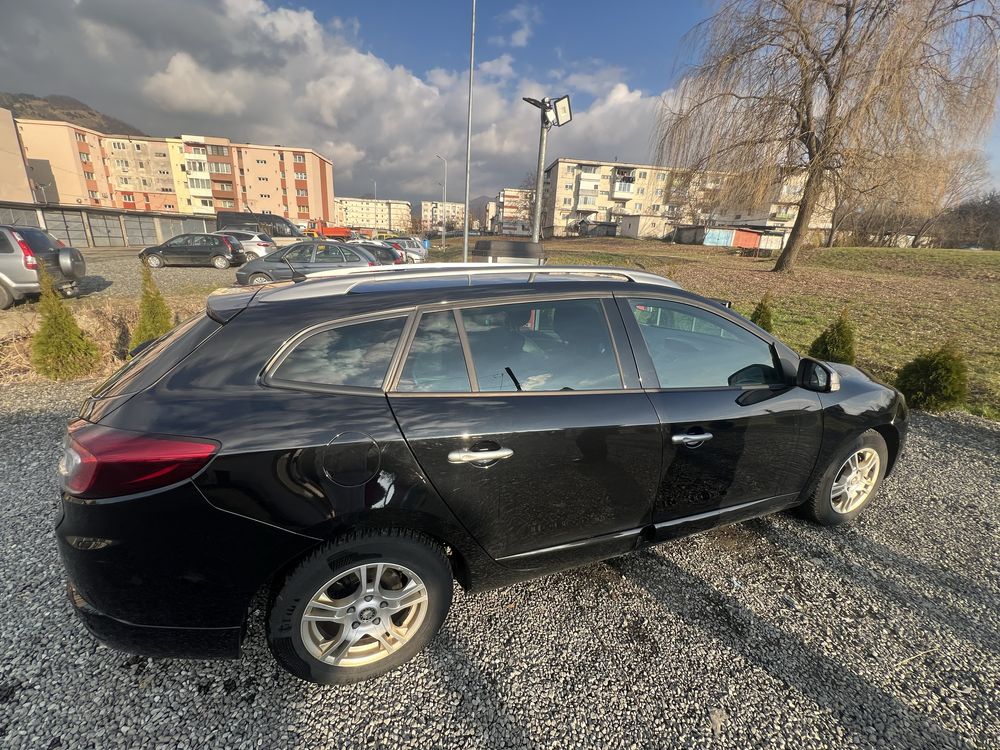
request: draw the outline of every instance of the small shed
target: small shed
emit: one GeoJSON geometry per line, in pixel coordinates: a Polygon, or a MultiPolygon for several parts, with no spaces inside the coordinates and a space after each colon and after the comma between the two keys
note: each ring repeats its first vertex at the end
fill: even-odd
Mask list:
{"type": "Polygon", "coordinates": [[[785,235],[780,232],[764,232],[760,238],[759,246],[761,250],[769,250],[767,251],[779,250],[783,247],[785,235]]]}
{"type": "Polygon", "coordinates": [[[678,244],[694,245],[702,243],[705,237],[706,228],[702,225],[688,225],[677,227],[674,232],[674,242],[678,244]]]}
{"type": "Polygon", "coordinates": [[[732,230],[733,234],[732,246],[742,249],[749,249],[754,250],[759,247],[761,232],[744,228],[737,228],[732,230]]]}
{"type": "Polygon", "coordinates": [[[620,236],[632,238],[650,238],[661,239],[673,230],[673,226],[657,214],[627,214],[622,216],[619,226],[620,236]]]}
{"type": "Polygon", "coordinates": [[[714,227],[705,229],[703,244],[707,246],[715,246],[732,247],[734,244],[734,238],[736,230],[730,228],[714,227]]]}

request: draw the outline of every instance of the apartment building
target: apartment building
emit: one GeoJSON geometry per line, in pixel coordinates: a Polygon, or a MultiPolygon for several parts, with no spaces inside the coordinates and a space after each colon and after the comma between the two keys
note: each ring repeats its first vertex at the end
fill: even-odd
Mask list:
{"type": "MultiPolygon", "coordinates": [[[[0,154],[23,153],[25,170],[38,202],[60,205],[81,205],[141,211],[161,211],[210,216],[219,208],[278,214],[304,225],[311,219],[335,222],[333,167],[331,161],[310,149],[231,142],[225,137],[186,135],[165,138],[110,135],[61,121],[13,119],[16,130],[5,129],[0,116],[0,154]]],[[[0,200],[32,202],[31,195],[6,184],[7,177],[0,181],[0,200]]]]}
{"type": "Polygon", "coordinates": [[[399,232],[407,232],[411,230],[412,210],[410,201],[344,197],[335,199],[337,223],[348,228],[399,232]]]}
{"type": "Polygon", "coordinates": [[[439,230],[443,220],[446,225],[451,225],[456,228],[464,225],[465,214],[464,209],[464,203],[459,202],[421,201],[420,225],[424,231],[439,230]]]}
{"type": "Polygon", "coordinates": [[[542,236],[549,237],[591,233],[602,225],[618,225],[624,216],[631,215],[662,217],[672,223],[699,223],[711,220],[717,210],[722,177],[719,173],[695,173],[685,170],[630,163],[558,158],[545,169],[542,205],[542,236]]]}
{"type": "Polygon", "coordinates": [[[31,183],[29,179],[22,147],[15,122],[10,110],[0,108],[0,196],[5,196],[5,200],[22,203],[34,203],[31,183]]]}
{"type": "Polygon", "coordinates": [[[488,201],[483,207],[482,226],[484,230],[491,233],[495,233],[495,222],[497,214],[497,201],[488,201]]]}
{"type": "Polygon", "coordinates": [[[532,232],[534,197],[534,190],[519,188],[513,188],[505,187],[500,190],[496,199],[496,214],[491,230],[494,234],[510,236],[530,236],[532,232]]]}
{"type": "MultiPolygon", "coordinates": [[[[801,171],[788,173],[765,192],[763,200],[755,205],[726,201],[719,207],[717,219],[721,222],[768,229],[790,230],[797,217],[798,205],[804,190],[806,175],[801,171]]],[[[833,190],[824,190],[810,217],[809,230],[828,230],[832,224],[833,190]]]]}

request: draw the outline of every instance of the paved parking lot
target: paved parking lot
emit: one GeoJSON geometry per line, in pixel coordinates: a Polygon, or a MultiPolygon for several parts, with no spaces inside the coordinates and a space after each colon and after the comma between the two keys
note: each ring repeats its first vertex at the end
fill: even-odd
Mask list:
{"type": "Polygon", "coordinates": [[[524,748],[529,747],[880,748],[997,748],[1000,741],[1000,427],[974,418],[916,415],[907,458],[856,527],[823,530],[786,514],[725,528],[648,551],[494,592],[457,598],[442,633],[425,653],[393,674],[350,688],[318,688],[280,673],[269,657],[256,618],[245,654],[239,662],[192,662],[135,658],[98,646],[70,615],[51,529],[56,510],[55,464],[62,426],[84,396],[84,386],[9,386],[0,395],[5,428],[0,432],[0,587],[3,605],[0,609],[0,746],[13,748],[398,747],[524,748]]]}

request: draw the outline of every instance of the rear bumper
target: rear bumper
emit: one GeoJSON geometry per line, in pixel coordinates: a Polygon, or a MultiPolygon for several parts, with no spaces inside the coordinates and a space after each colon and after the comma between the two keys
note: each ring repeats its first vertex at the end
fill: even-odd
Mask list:
{"type": "Polygon", "coordinates": [[[119,620],[101,612],[87,602],[72,582],[67,580],[67,595],[77,615],[91,634],[102,643],[118,650],[150,657],[205,659],[234,659],[239,657],[242,634],[242,627],[220,628],[188,628],[144,626],[119,620]]]}

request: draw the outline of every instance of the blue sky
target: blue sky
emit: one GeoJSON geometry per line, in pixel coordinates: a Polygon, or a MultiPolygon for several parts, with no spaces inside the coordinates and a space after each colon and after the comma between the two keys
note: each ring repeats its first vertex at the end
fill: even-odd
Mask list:
{"type": "MultiPolygon", "coordinates": [[[[379,196],[417,201],[440,196],[441,154],[450,162],[449,199],[460,200],[465,159],[469,12],[467,0],[438,2],[255,0],[34,0],[5,4],[0,32],[0,90],[72,96],[154,135],[199,134],[228,136],[234,140],[311,147],[333,159],[337,195],[364,195],[377,180],[379,196]]],[[[548,156],[650,162],[652,137],[661,98],[676,82],[686,60],[684,36],[715,7],[710,0],[620,3],[591,0],[480,0],[478,13],[471,196],[494,195],[504,185],[518,185],[535,166],[538,115],[520,97],[571,94],[575,120],[551,134],[548,156]]],[[[990,145],[995,185],[1000,185],[1000,129],[995,129],[990,145]]]]}

